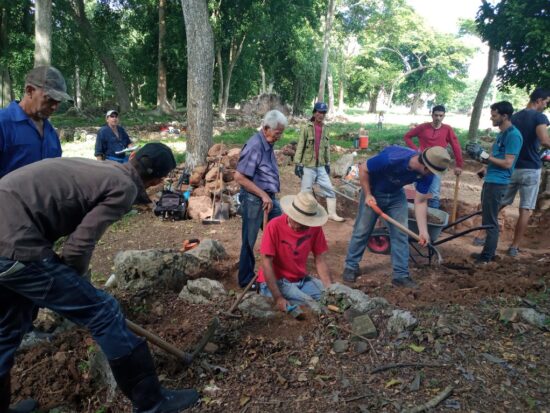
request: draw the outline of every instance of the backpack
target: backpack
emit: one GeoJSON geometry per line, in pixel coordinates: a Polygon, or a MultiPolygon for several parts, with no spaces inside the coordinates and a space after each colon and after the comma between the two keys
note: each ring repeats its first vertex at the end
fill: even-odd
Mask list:
{"type": "Polygon", "coordinates": [[[156,216],[160,216],[164,219],[181,220],[186,219],[187,207],[188,203],[183,193],[167,190],[163,190],[160,199],[156,203],[153,211],[156,216]]]}

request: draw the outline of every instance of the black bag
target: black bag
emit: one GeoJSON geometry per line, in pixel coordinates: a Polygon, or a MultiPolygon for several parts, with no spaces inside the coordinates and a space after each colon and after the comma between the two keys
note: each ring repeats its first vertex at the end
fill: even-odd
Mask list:
{"type": "Polygon", "coordinates": [[[159,200],[155,205],[154,209],[154,213],[156,216],[160,216],[164,219],[182,220],[186,218],[187,206],[187,202],[183,194],[178,192],[174,192],[169,190],[163,190],[162,194],[159,200]]]}

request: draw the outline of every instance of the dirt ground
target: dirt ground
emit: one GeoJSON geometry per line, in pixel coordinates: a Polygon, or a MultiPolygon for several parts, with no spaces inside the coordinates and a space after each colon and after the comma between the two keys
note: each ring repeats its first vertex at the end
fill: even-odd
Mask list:
{"type": "MultiPolygon", "coordinates": [[[[330,313],[319,317],[308,313],[305,321],[297,321],[282,314],[270,321],[249,318],[233,319],[221,318],[221,326],[214,340],[217,348],[187,368],[158,349],[153,348],[161,380],[166,387],[194,386],[202,392],[202,403],[190,411],[200,412],[394,412],[427,402],[448,386],[453,385],[452,395],[434,410],[448,412],[550,412],[550,334],[523,323],[504,324],[498,320],[498,310],[505,307],[532,307],[545,314],[550,314],[550,301],[548,293],[550,251],[545,226],[550,214],[534,216],[519,257],[510,259],[506,254],[518,208],[508,207],[502,221],[503,231],[499,245],[497,262],[477,267],[468,256],[481,248],[472,246],[473,233],[442,243],[438,248],[443,258],[441,266],[416,255],[416,263],[411,262],[411,275],[420,285],[419,290],[397,289],[390,284],[391,269],[389,256],[366,252],[361,264],[362,274],[356,286],[369,295],[383,297],[396,307],[411,310],[420,323],[412,333],[390,336],[384,328],[388,315],[381,311],[372,316],[380,335],[363,349],[354,340],[348,352],[335,353],[332,345],[336,338],[351,340],[350,335],[337,327],[350,328],[347,313],[330,313]],[[410,367],[399,366],[375,373],[373,368],[393,363],[412,363],[410,367]]],[[[51,343],[19,353],[13,372],[13,393],[15,399],[34,396],[45,410],[63,405],[66,412],[130,412],[130,405],[119,392],[113,401],[89,374],[89,360],[98,347],[84,330],[76,329],[59,336],[51,343]]],[[[121,250],[157,248],[179,248],[185,238],[215,238],[224,245],[230,257],[211,276],[219,278],[227,288],[236,290],[236,271],[240,246],[241,220],[237,217],[219,225],[205,226],[193,221],[168,222],[155,217],[150,211],[141,211],[112,226],[97,246],[92,263],[93,279],[101,286],[112,271],[114,255],[121,250]]],[[[190,305],[179,301],[175,291],[146,291],[137,296],[117,295],[129,318],[158,334],[181,349],[191,349],[200,338],[210,320],[231,305],[232,297],[211,306],[190,305]]],[[[340,201],[339,212],[348,219],[343,223],[328,222],[325,231],[329,245],[329,266],[335,281],[340,281],[356,209],[354,201],[340,201]]],[[[475,174],[476,163],[468,162],[460,180],[459,217],[475,211],[478,207],[481,183],[475,174]]],[[[298,192],[300,183],[289,166],[281,169],[282,195],[298,192]]],[[[443,180],[442,197],[452,199],[456,177],[449,173],[443,180]]],[[[480,223],[471,218],[457,228],[462,231],[480,223]]],[[[439,239],[452,235],[444,232],[439,239]]]]}

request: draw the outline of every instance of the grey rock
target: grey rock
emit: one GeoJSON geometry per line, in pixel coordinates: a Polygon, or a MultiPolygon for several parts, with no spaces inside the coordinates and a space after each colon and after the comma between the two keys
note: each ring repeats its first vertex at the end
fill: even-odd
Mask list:
{"type": "Polygon", "coordinates": [[[406,330],[411,330],[416,326],[418,322],[414,316],[408,311],[401,310],[397,309],[392,311],[392,316],[388,320],[386,328],[388,332],[394,334],[398,334],[406,330]]]}
{"type": "Polygon", "coordinates": [[[331,171],[333,176],[337,177],[341,177],[345,176],[348,169],[354,162],[354,158],[353,154],[344,154],[335,162],[331,164],[331,171]]]}
{"type": "Polygon", "coordinates": [[[370,297],[361,291],[338,283],[334,283],[323,292],[321,299],[321,304],[326,305],[331,304],[339,306],[341,308],[350,308],[359,312],[364,313],[380,308],[385,308],[389,306],[388,302],[384,299],[380,297],[370,297]]]}
{"type": "Polygon", "coordinates": [[[333,344],[333,349],[335,353],[342,353],[348,350],[349,346],[349,341],[347,340],[335,340],[333,344]]]}
{"type": "Polygon", "coordinates": [[[500,320],[504,322],[516,322],[521,320],[529,324],[541,329],[545,328],[547,322],[547,318],[545,315],[538,312],[532,308],[517,307],[515,308],[506,308],[500,309],[500,320]]]}
{"type": "MultiPolygon", "coordinates": [[[[371,319],[368,315],[363,315],[353,319],[352,326],[352,331],[357,334],[367,338],[375,338],[378,334],[376,328],[373,323],[371,319]]],[[[355,338],[359,339],[358,337],[355,338]]]]}
{"type": "Polygon", "coordinates": [[[226,295],[226,291],[222,284],[218,281],[205,278],[201,278],[194,280],[189,280],[187,284],[183,288],[178,297],[180,299],[193,304],[207,304],[218,298],[226,295]]]}
{"type": "Polygon", "coordinates": [[[102,351],[99,350],[89,354],[89,363],[91,376],[95,382],[107,388],[106,394],[107,402],[111,402],[115,399],[117,387],[116,381],[113,375],[107,359],[102,351]]]}
{"type": "Polygon", "coordinates": [[[366,352],[369,348],[368,344],[364,341],[356,341],[354,344],[354,351],[359,354],[362,354],[366,352]]]}
{"type": "Polygon", "coordinates": [[[268,319],[273,318],[277,315],[272,306],[272,300],[266,297],[260,295],[254,292],[251,292],[246,295],[243,300],[238,306],[239,310],[254,317],[259,318],[268,319]]]}
{"type": "Polygon", "coordinates": [[[213,262],[222,260],[228,258],[227,252],[225,250],[223,246],[219,241],[211,239],[203,239],[199,245],[191,250],[186,252],[185,255],[193,256],[201,260],[206,261],[210,266],[213,262]]]}
{"type": "Polygon", "coordinates": [[[39,345],[45,343],[50,342],[53,338],[53,334],[44,333],[36,331],[31,331],[25,335],[19,347],[20,350],[24,349],[28,349],[39,345]]]}
{"type": "Polygon", "coordinates": [[[189,278],[195,278],[200,274],[210,268],[209,263],[194,256],[189,254],[170,250],[130,250],[121,252],[116,255],[114,261],[115,270],[118,288],[129,290],[164,287],[178,291],[184,286],[189,278]]]}

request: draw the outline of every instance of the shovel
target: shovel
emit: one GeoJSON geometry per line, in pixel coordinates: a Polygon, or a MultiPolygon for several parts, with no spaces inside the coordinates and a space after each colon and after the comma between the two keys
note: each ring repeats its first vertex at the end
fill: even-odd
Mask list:
{"type": "MultiPolygon", "coordinates": [[[[220,166],[219,183],[220,187],[219,192],[219,202],[214,202],[213,219],[221,222],[225,221],[229,219],[229,205],[227,202],[223,202],[223,174],[220,166]]],[[[216,196],[216,193],[214,193],[214,200],[216,196]]]]}
{"type": "MultiPolygon", "coordinates": [[[[369,202],[369,207],[385,220],[395,226],[400,230],[408,235],[417,241],[421,241],[419,235],[415,233],[394,219],[389,216],[385,213],[373,202],[369,202]]],[[[427,246],[432,249],[437,254],[438,264],[441,264],[443,260],[439,252],[430,242],[427,246]]]]}

